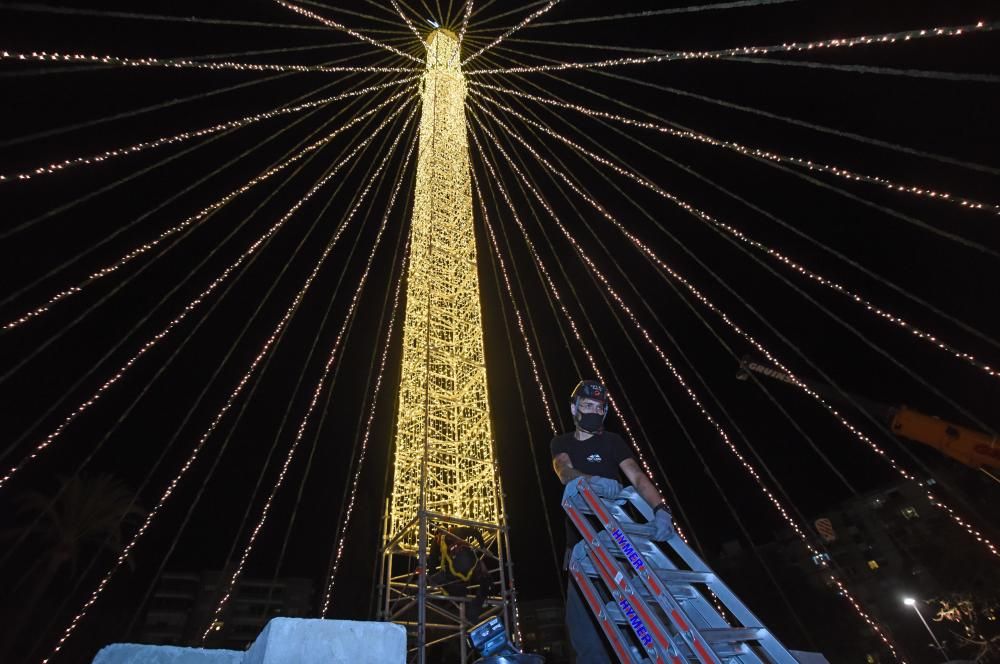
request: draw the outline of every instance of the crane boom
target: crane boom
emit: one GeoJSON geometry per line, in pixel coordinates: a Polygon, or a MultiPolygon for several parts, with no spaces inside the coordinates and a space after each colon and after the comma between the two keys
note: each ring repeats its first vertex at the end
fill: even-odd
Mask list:
{"type": "MultiPolygon", "coordinates": [[[[995,436],[924,414],[905,406],[886,406],[852,395],[850,399],[887,416],[891,430],[897,435],[933,448],[965,465],[975,469],[1000,468],[1000,443],[995,436]]],[[[799,382],[784,372],[749,358],[744,358],[741,363],[741,370],[737,377],[744,380],[750,371],[773,379],[792,384],[799,382]]],[[[809,383],[808,387],[826,398],[842,401],[845,397],[828,387],[809,383]]]]}
{"type": "Polygon", "coordinates": [[[893,432],[901,436],[930,446],[965,465],[978,469],[985,467],[1000,468],[1000,446],[996,437],[948,422],[939,418],[923,414],[902,405],[896,408],[890,424],[893,432]]]}

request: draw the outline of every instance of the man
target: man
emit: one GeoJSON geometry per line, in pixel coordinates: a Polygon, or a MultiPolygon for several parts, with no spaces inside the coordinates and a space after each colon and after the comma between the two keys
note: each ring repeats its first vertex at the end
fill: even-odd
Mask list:
{"type": "MultiPolygon", "coordinates": [[[[671,515],[658,491],[636,461],[627,443],[617,434],[605,431],[603,427],[608,405],[607,389],[599,382],[594,380],[584,380],[577,385],[571,395],[570,407],[575,427],[574,431],[555,437],[550,444],[553,468],[562,483],[568,489],[585,477],[594,491],[603,498],[616,498],[623,489],[618,479],[622,473],[646,502],[654,507],[653,541],[664,541],[673,534],[671,515]]],[[[581,597],[571,576],[567,586],[566,623],[570,639],[576,654],[576,664],[602,664],[611,662],[600,629],[581,597]]],[[[563,568],[568,568],[569,555],[575,545],[582,538],[568,518],[566,524],[566,561],[563,568]]]]}
{"type": "Polygon", "coordinates": [[[477,623],[493,586],[488,567],[477,552],[486,550],[486,545],[479,530],[468,527],[456,527],[453,532],[442,526],[432,529],[432,538],[427,564],[429,570],[436,570],[426,578],[430,584],[440,586],[449,596],[464,597],[469,595],[471,586],[476,586],[475,598],[466,605],[466,620],[471,624],[477,623]],[[473,541],[477,544],[477,549],[472,546],[473,541]]]}

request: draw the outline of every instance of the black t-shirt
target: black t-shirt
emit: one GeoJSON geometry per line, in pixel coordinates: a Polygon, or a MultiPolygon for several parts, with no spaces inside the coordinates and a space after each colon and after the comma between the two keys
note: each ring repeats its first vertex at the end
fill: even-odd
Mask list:
{"type": "MultiPolygon", "coordinates": [[[[556,437],[550,442],[550,451],[553,458],[562,453],[568,454],[574,469],[586,474],[618,480],[622,480],[619,464],[627,459],[634,458],[631,450],[628,445],[618,434],[607,432],[592,436],[585,440],[580,440],[575,437],[575,432],[569,432],[556,437]]],[[[567,517],[565,522],[566,542],[567,550],[582,539],[576,528],[567,517]]]]}

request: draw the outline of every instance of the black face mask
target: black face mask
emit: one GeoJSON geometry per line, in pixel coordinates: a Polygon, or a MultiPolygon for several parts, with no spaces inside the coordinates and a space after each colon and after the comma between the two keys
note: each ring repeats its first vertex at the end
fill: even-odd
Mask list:
{"type": "Polygon", "coordinates": [[[603,423],[605,418],[605,414],[597,413],[583,413],[578,410],[575,416],[576,427],[588,433],[596,434],[603,432],[603,423]]]}

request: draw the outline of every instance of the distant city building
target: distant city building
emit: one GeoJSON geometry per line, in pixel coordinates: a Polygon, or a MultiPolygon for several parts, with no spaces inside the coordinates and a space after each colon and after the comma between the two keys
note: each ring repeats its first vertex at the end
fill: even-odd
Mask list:
{"type": "Polygon", "coordinates": [[[254,640],[269,619],[276,616],[291,617],[304,617],[313,614],[313,582],[303,578],[257,579],[245,578],[240,581],[220,618],[213,621],[212,616],[220,596],[220,579],[225,583],[229,577],[217,572],[200,573],[167,573],[163,575],[149,605],[139,640],[145,643],[171,645],[199,645],[204,629],[211,627],[204,646],[243,650],[254,640]]]}
{"type": "Polygon", "coordinates": [[[565,612],[561,598],[549,599],[522,601],[518,602],[519,623],[522,635],[522,645],[525,651],[543,655],[547,664],[569,664],[571,651],[565,628],[565,612]]]}
{"type": "MultiPolygon", "coordinates": [[[[780,533],[774,541],[756,546],[754,551],[746,551],[737,541],[726,544],[715,564],[716,571],[739,592],[772,628],[794,646],[806,646],[803,627],[813,641],[813,649],[821,650],[832,661],[858,661],[879,662],[880,640],[839,597],[832,576],[842,581],[869,614],[889,630],[911,662],[941,661],[939,655],[928,646],[929,636],[911,607],[904,606],[903,598],[911,597],[943,641],[951,635],[949,626],[931,621],[937,612],[931,600],[956,592],[1000,587],[1000,577],[993,559],[975,539],[962,533],[946,511],[931,504],[925,494],[942,492],[933,479],[921,485],[906,481],[854,497],[809,519],[814,533],[825,549],[813,555],[790,529],[780,533]],[[781,597],[759,566],[758,556],[765,561],[785,595],[781,597]]],[[[975,509],[1000,498],[988,487],[971,502],[975,509]]],[[[956,483],[964,479],[960,472],[950,479],[956,483]]]]}

